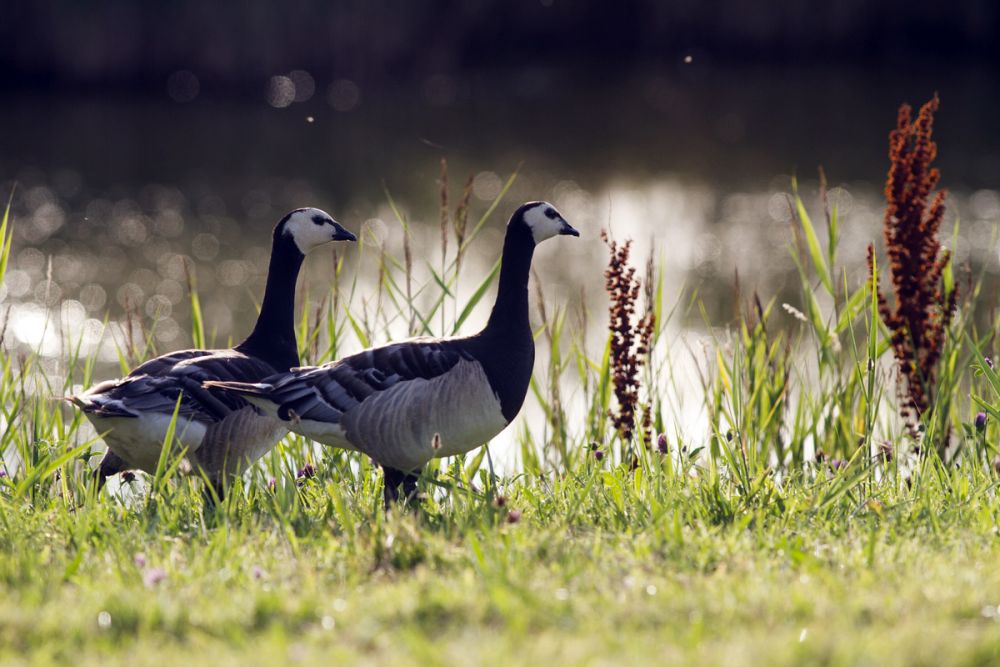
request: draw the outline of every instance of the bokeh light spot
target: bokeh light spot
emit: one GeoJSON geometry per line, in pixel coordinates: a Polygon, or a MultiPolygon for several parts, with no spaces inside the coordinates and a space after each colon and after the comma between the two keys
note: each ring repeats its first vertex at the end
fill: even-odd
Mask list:
{"type": "Polygon", "coordinates": [[[272,76],[269,81],[267,95],[267,101],[272,107],[279,108],[285,108],[292,104],[296,98],[296,87],[292,79],[286,76],[279,75],[277,76],[272,76]]]}
{"type": "Polygon", "coordinates": [[[213,234],[197,234],[192,241],[192,252],[195,257],[201,260],[206,261],[214,259],[218,253],[219,247],[219,243],[217,239],[213,234]]]}
{"type": "Polygon", "coordinates": [[[103,287],[97,284],[92,283],[84,286],[81,288],[78,296],[80,301],[88,311],[93,312],[99,311],[105,306],[106,300],[106,293],[103,287]]]}
{"type": "Polygon", "coordinates": [[[972,211],[975,217],[987,220],[995,220],[1000,218],[1000,195],[996,190],[982,189],[973,193],[970,199],[972,211]]]}
{"type": "Polygon", "coordinates": [[[309,72],[302,70],[293,70],[287,75],[294,87],[294,94],[293,101],[299,103],[307,101],[312,98],[315,92],[315,81],[309,72]]]}
{"type": "Polygon", "coordinates": [[[333,82],[328,89],[327,97],[327,101],[334,110],[341,112],[351,111],[360,104],[361,98],[361,91],[357,84],[348,79],[340,79],[333,82]]]}
{"type": "Polygon", "coordinates": [[[496,172],[488,171],[483,171],[475,175],[473,182],[473,193],[480,201],[491,201],[498,196],[503,186],[502,180],[496,172]]]}
{"type": "Polygon", "coordinates": [[[225,286],[232,287],[241,285],[247,280],[248,272],[244,263],[239,260],[227,260],[220,263],[217,271],[219,283],[225,286]]]}

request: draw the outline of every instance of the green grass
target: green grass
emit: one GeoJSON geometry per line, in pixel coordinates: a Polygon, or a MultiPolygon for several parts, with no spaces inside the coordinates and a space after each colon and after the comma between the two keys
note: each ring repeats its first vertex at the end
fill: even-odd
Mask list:
{"type": "MultiPolygon", "coordinates": [[[[412,664],[613,664],[665,662],[684,664],[994,664],[1000,661],[1000,508],[995,467],[1000,381],[982,358],[996,353],[997,319],[976,289],[967,296],[942,357],[937,404],[923,419],[923,439],[914,442],[897,417],[892,364],[867,279],[842,272],[835,210],[823,236],[797,205],[804,243],[791,247],[801,274],[800,323],[767,299],[709,342],[698,377],[679,372],[684,346],[671,331],[674,318],[699,311],[697,293],[666,304],[661,283],[651,290],[658,324],[654,354],[643,378],[656,431],[668,433],[669,455],[619,441],[604,416],[612,405],[608,350],[585,348],[570,307],[547,305],[537,336],[541,356],[528,400],[547,417],[542,423],[516,423],[519,467],[495,480],[484,449],[429,469],[420,511],[381,511],[381,477],[367,460],[344,452],[316,451],[300,438],[288,437],[219,506],[205,509],[198,479],[177,474],[177,460],[163,460],[163,474],[95,493],[88,472],[93,442],[76,413],[50,399],[92,379],[95,361],[66,350],[66,378],[47,376],[36,354],[0,356],[0,416],[8,426],[0,437],[6,476],[0,479],[0,662],[7,664],[232,665],[330,662],[412,664]],[[680,429],[677,396],[702,395],[702,437],[680,429]],[[317,464],[314,478],[295,479],[306,461],[317,464]],[[984,432],[973,425],[980,409],[991,414],[984,432]],[[632,451],[640,454],[635,467],[621,464],[632,451]],[[590,443],[607,453],[599,462],[590,443]]],[[[303,303],[300,338],[305,359],[326,360],[360,344],[381,342],[401,327],[416,333],[449,333],[487,300],[495,270],[474,276],[455,252],[473,241],[495,204],[440,264],[362,247],[362,256],[380,271],[374,296],[338,263],[330,294],[303,303]]],[[[7,216],[0,226],[0,277],[11,248],[7,216]]],[[[123,365],[152,352],[148,340],[122,350],[123,365]]]]}
{"type": "MultiPolygon", "coordinates": [[[[997,504],[981,489],[882,491],[878,501],[844,497],[823,511],[805,487],[781,494],[781,500],[719,524],[716,503],[726,503],[725,494],[687,480],[624,485],[620,505],[600,471],[593,469],[551,487],[525,479],[507,487],[507,505],[523,512],[519,523],[507,524],[507,510],[482,502],[460,502],[458,507],[431,507],[425,516],[380,513],[377,488],[344,486],[338,475],[320,475],[293,491],[294,516],[282,515],[266,492],[239,506],[218,525],[205,527],[194,488],[170,500],[184,508],[174,512],[90,503],[73,511],[62,506],[5,508],[0,555],[0,638],[8,664],[52,662],[60,664],[261,664],[294,658],[416,664],[601,663],[672,659],[687,664],[851,664],[989,664],[999,659],[1000,545],[996,534],[997,504]],[[158,568],[166,577],[154,584],[149,574],[158,568]]],[[[968,470],[949,475],[959,487],[968,470]]]]}

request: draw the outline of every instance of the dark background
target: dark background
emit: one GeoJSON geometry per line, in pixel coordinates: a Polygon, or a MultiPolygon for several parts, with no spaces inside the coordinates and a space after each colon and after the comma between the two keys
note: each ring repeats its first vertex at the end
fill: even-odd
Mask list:
{"type": "Polygon", "coordinates": [[[165,77],[180,67],[196,71],[206,89],[253,90],[264,76],[294,68],[308,69],[317,79],[346,77],[370,84],[411,80],[437,72],[457,74],[489,68],[557,67],[614,68],[671,64],[689,52],[715,64],[764,63],[909,67],[919,63],[990,63],[1000,62],[1000,4],[992,0],[837,0],[826,2],[795,0],[621,0],[617,2],[492,0],[389,2],[381,0],[205,3],[197,0],[96,0],[5,1],[0,22],[0,87],[36,88],[97,85],[125,89],[160,88],[165,77]]]}
{"type": "MultiPolygon", "coordinates": [[[[954,243],[957,259],[996,273],[995,230],[1000,223],[1000,3],[996,0],[780,0],[384,2],[129,0],[7,0],[0,8],[0,194],[13,192],[15,251],[0,302],[17,303],[28,323],[34,306],[78,301],[91,319],[120,317],[127,303],[143,303],[148,315],[170,300],[172,320],[158,324],[163,345],[178,345],[187,330],[181,257],[194,262],[208,320],[221,339],[247,330],[254,310],[245,306],[262,290],[270,229],[285,211],[308,204],[326,209],[351,229],[377,227],[393,252],[402,238],[387,192],[405,213],[417,243],[436,248],[441,158],[450,164],[453,203],[468,175],[476,177],[472,212],[482,214],[506,177],[518,169],[518,179],[486,229],[495,241],[516,202],[544,198],[556,204],[585,235],[537,265],[550,294],[575,295],[580,288],[603,309],[600,228],[637,239],[636,256],[660,252],[669,288],[697,287],[714,322],[733,314],[733,275],[738,271],[743,286],[795,303],[798,273],[790,258],[787,198],[795,175],[806,204],[820,220],[817,171],[822,165],[841,209],[841,256],[853,279],[864,280],[866,244],[880,239],[888,135],[902,101],[918,106],[938,91],[942,105],[935,124],[943,186],[950,190],[944,235],[961,220],[954,243]],[[296,77],[295,102],[275,100],[275,90],[296,77]]],[[[325,286],[325,263],[312,261],[302,285],[325,286]]],[[[347,271],[369,285],[373,264],[366,258],[347,271]]],[[[493,247],[488,238],[476,249],[485,268],[494,261],[493,247]]],[[[30,349],[38,343],[29,331],[19,339],[30,349]]]]}

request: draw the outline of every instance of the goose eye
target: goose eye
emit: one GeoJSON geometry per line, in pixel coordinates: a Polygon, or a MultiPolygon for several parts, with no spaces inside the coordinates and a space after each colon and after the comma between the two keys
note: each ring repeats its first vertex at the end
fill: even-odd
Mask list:
{"type": "Polygon", "coordinates": [[[545,215],[550,219],[556,219],[558,215],[556,211],[555,210],[550,208],[545,211],[545,215]]]}
{"type": "Polygon", "coordinates": [[[312,218],[313,223],[319,226],[329,223],[328,219],[323,216],[319,215],[313,215],[312,218]]]}

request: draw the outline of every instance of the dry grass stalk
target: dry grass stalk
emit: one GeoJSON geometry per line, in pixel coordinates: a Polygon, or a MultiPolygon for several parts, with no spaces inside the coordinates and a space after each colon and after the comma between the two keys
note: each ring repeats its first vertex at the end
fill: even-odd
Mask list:
{"type": "Polygon", "coordinates": [[[820,202],[823,209],[826,221],[826,225],[829,230],[832,224],[828,182],[824,168],[819,165],[818,172],[818,185],[820,202]]]}
{"type": "Polygon", "coordinates": [[[467,228],[469,210],[474,178],[472,174],[467,177],[461,196],[455,207],[453,213],[450,209],[449,185],[447,160],[442,157],[439,181],[439,205],[441,249],[442,275],[444,270],[448,244],[449,226],[455,235],[456,245],[456,275],[460,270],[461,264],[464,253],[464,247],[467,228]]]}
{"type": "MultiPolygon", "coordinates": [[[[576,330],[578,338],[577,343],[581,349],[586,349],[587,345],[587,333],[589,330],[589,312],[587,307],[586,294],[585,289],[581,284],[575,310],[576,316],[576,330]]],[[[580,380],[582,384],[582,390],[586,396],[590,390],[590,380],[591,378],[589,374],[583,374],[580,380]]]]}
{"type": "MultiPolygon", "coordinates": [[[[944,271],[951,258],[950,252],[942,250],[938,232],[944,216],[946,191],[942,190],[930,197],[940,178],[939,170],[930,166],[937,154],[937,146],[932,139],[933,117],[939,106],[939,100],[936,96],[922,106],[915,121],[911,119],[911,108],[905,104],[900,107],[896,127],[889,135],[890,167],[885,189],[887,204],[884,220],[884,231],[895,303],[892,307],[883,293],[878,289],[878,303],[881,317],[891,333],[891,341],[900,372],[905,381],[906,399],[901,411],[911,428],[932,403],[938,362],[956,304],[957,288],[947,292],[944,286],[944,271]]],[[[868,251],[869,271],[873,271],[874,247],[870,245],[868,251]]]]}
{"type": "Polygon", "coordinates": [[[313,324],[307,328],[306,335],[306,339],[309,343],[310,354],[312,359],[318,359],[319,355],[319,334],[323,319],[324,312],[327,306],[329,296],[329,292],[325,292],[314,311],[313,324]]]}
{"type": "MultiPolygon", "coordinates": [[[[447,263],[447,255],[449,228],[454,232],[456,244],[456,254],[454,262],[454,285],[453,289],[455,312],[457,318],[458,306],[458,298],[459,276],[465,251],[465,246],[469,209],[473,186],[474,177],[471,173],[466,181],[460,198],[453,211],[450,210],[449,184],[447,160],[442,157],[439,181],[439,203],[441,258],[441,278],[445,279],[447,263]]],[[[444,321],[445,314],[442,308],[441,317],[442,330],[445,328],[444,321]]]]}
{"type": "Polygon", "coordinates": [[[440,232],[442,277],[443,276],[447,253],[448,242],[449,212],[448,179],[447,160],[443,157],[440,162],[439,192],[440,232]]]}
{"type": "MultiPolygon", "coordinates": [[[[640,343],[640,353],[646,357],[647,377],[647,401],[642,413],[642,419],[641,426],[647,446],[652,444],[653,385],[652,370],[648,362],[652,349],[652,337],[655,330],[656,320],[655,309],[655,265],[652,252],[647,258],[644,288],[645,304],[645,311],[642,324],[640,343]]],[[[653,247],[652,238],[649,246],[653,247]]]]}
{"type": "Polygon", "coordinates": [[[139,317],[136,306],[131,296],[126,296],[124,305],[125,313],[125,318],[123,336],[123,346],[126,354],[126,358],[131,366],[138,364],[140,360],[140,353],[135,339],[137,330],[141,321],[141,317],[139,317]]]}
{"type": "Polygon", "coordinates": [[[455,209],[453,220],[453,227],[458,248],[456,260],[456,275],[460,270],[462,258],[464,254],[470,201],[473,189],[473,174],[468,175],[461,197],[455,209]]]}
{"type": "MultiPolygon", "coordinates": [[[[388,327],[388,315],[384,312],[383,303],[384,299],[383,296],[388,288],[388,274],[389,270],[388,265],[388,252],[384,244],[379,247],[380,256],[378,278],[378,290],[376,291],[375,312],[372,320],[377,324],[379,314],[381,313],[385,326],[388,327]]],[[[406,242],[407,235],[404,228],[404,245],[406,242]]],[[[412,311],[412,303],[410,307],[412,311]]]]}
{"type": "MultiPolygon", "coordinates": [[[[609,417],[623,440],[631,442],[636,432],[636,413],[639,408],[640,371],[648,359],[655,321],[652,310],[648,308],[642,318],[635,319],[636,304],[641,288],[641,282],[636,276],[636,269],[629,265],[631,239],[619,244],[610,238],[603,229],[600,235],[610,251],[608,266],[605,272],[606,286],[610,301],[609,312],[609,330],[611,334],[611,370],[618,411],[610,413],[609,417]]],[[[648,419],[644,418],[641,426],[645,440],[649,444],[648,419]]],[[[650,411],[647,405],[644,414],[650,411]]]]}
{"type": "Polygon", "coordinates": [[[5,342],[7,329],[8,327],[12,305],[8,304],[4,311],[3,319],[0,322],[0,350],[2,350],[5,342]]]}
{"type": "Polygon", "coordinates": [[[416,335],[416,318],[415,305],[413,301],[413,264],[412,243],[410,231],[408,225],[404,227],[403,243],[404,247],[404,262],[406,281],[406,297],[410,312],[408,327],[410,335],[416,335]]]}

